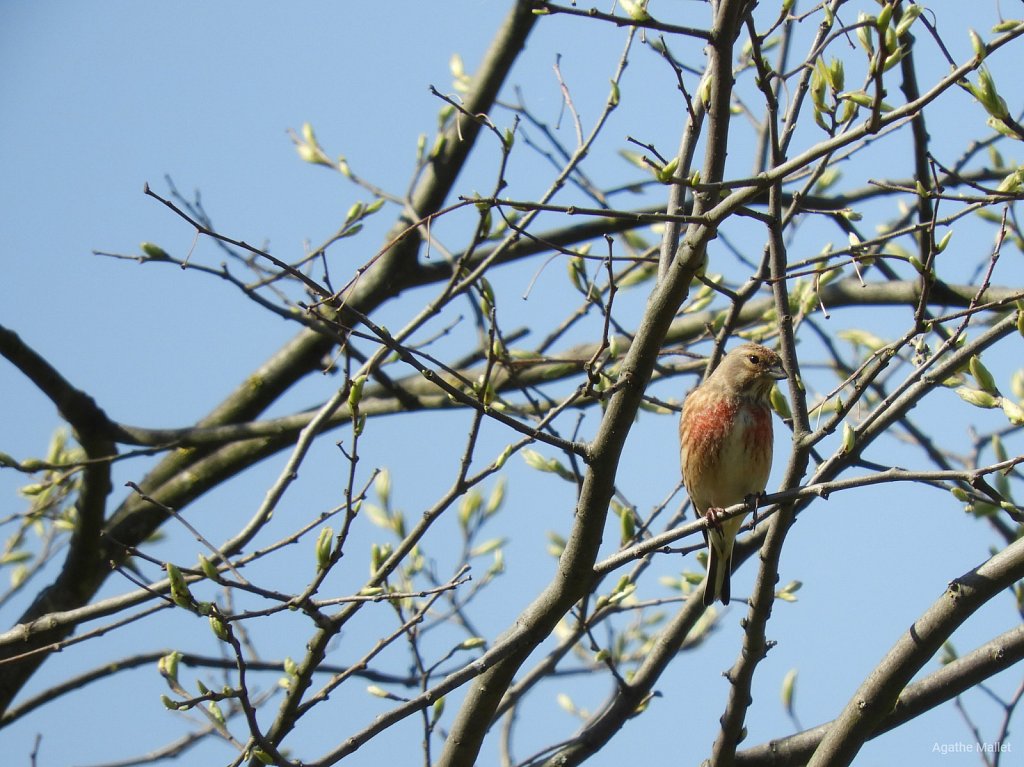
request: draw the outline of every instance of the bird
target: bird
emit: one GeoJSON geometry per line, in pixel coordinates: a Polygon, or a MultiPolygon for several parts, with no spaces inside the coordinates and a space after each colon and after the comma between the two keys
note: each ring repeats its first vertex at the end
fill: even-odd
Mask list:
{"type": "Polygon", "coordinates": [[[775,382],[788,376],[776,351],[755,343],[744,343],[729,351],[715,370],[685,397],[679,426],[681,468],[685,487],[698,516],[709,520],[704,535],[708,550],[708,569],[703,592],[703,605],[710,606],[718,599],[724,605],[730,604],[732,557],[735,539],[746,514],[719,522],[717,517],[725,507],[750,500],[765,491],[772,461],[773,435],[770,395],[775,382]]]}

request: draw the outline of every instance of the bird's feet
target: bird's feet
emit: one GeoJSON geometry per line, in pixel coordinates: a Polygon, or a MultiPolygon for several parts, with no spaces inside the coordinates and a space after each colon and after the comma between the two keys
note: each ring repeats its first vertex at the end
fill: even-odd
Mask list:
{"type": "Polygon", "coordinates": [[[744,503],[747,504],[750,509],[751,515],[751,527],[756,526],[758,519],[757,513],[758,509],[758,502],[767,494],[763,491],[761,492],[748,494],[744,499],[744,503]]]}
{"type": "Polygon", "coordinates": [[[710,507],[705,511],[704,515],[706,519],[708,528],[719,530],[721,529],[721,517],[724,512],[724,509],[719,507],[710,507]]]}

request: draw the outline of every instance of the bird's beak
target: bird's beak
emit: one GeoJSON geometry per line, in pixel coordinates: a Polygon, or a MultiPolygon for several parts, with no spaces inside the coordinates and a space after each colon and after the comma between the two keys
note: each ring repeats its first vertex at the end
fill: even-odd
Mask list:
{"type": "Polygon", "coordinates": [[[773,365],[767,369],[767,373],[772,379],[781,380],[788,377],[786,372],[783,368],[781,364],[773,365]]]}

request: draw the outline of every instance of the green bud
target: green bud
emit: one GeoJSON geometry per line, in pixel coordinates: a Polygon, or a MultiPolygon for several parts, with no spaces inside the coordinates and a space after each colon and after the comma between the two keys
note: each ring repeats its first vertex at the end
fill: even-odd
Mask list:
{"type": "Polygon", "coordinates": [[[921,14],[924,7],[918,4],[910,5],[904,4],[902,16],[896,27],[896,37],[902,37],[907,33],[914,22],[921,14]]]}
{"type": "Polygon", "coordinates": [[[385,468],[378,472],[374,480],[374,489],[384,507],[390,506],[390,497],[392,484],[389,470],[385,468]]]}
{"type": "Polygon", "coordinates": [[[209,615],[210,626],[217,638],[225,642],[229,641],[229,633],[227,624],[215,613],[209,615]]]}
{"type": "Polygon", "coordinates": [[[770,395],[770,404],[773,410],[784,420],[790,419],[792,415],[788,402],[778,386],[773,386],[770,395]]]}
{"type": "Polygon", "coordinates": [[[467,529],[471,520],[477,513],[481,507],[483,501],[482,497],[476,488],[472,488],[462,497],[457,514],[458,521],[463,529],[467,529]]]}
{"type": "Polygon", "coordinates": [[[170,681],[176,683],[178,679],[179,664],[182,654],[180,651],[173,651],[161,657],[158,661],[158,670],[161,675],[170,681]]]}
{"type": "Polygon", "coordinates": [[[356,202],[351,206],[346,215],[345,222],[343,223],[347,224],[356,220],[365,214],[366,206],[361,202],[356,202]]]}
{"type": "Polygon", "coordinates": [[[678,157],[675,157],[659,170],[656,175],[659,181],[666,184],[671,182],[674,174],[678,166],[678,157]]]}
{"type": "Polygon", "coordinates": [[[1010,20],[1006,20],[993,26],[992,31],[996,33],[1008,32],[1008,31],[1016,29],[1022,22],[1018,19],[1014,19],[1010,20]]]}
{"type": "Polygon", "coordinates": [[[377,543],[371,544],[370,563],[370,572],[371,576],[375,575],[380,569],[380,567],[386,557],[385,550],[377,543]]]}
{"type": "MultiPolygon", "coordinates": [[[[1011,390],[1016,397],[1021,400],[1024,400],[1024,369],[1018,369],[1011,377],[1011,390]]],[[[1019,326],[1024,313],[1018,311],[1018,326],[1019,326]]]]}
{"type": "Polygon", "coordinates": [[[189,590],[186,582],[179,568],[171,563],[166,563],[165,567],[170,583],[170,588],[171,598],[174,603],[179,606],[187,609],[191,609],[195,602],[189,590]]]}
{"type": "Polygon", "coordinates": [[[843,452],[848,453],[852,452],[855,444],[856,436],[855,430],[853,428],[848,422],[844,422],[843,426],[842,445],[843,452]]]}
{"type": "Polygon", "coordinates": [[[619,0],[619,5],[627,14],[633,20],[642,22],[650,20],[650,16],[645,9],[646,4],[646,0],[619,0]]]}
{"type": "Polygon", "coordinates": [[[875,18],[861,11],[858,15],[858,26],[856,31],[856,35],[861,45],[868,54],[870,56],[874,54],[874,48],[871,36],[871,29],[875,23],[875,18]]]}
{"type": "Polygon", "coordinates": [[[950,489],[951,494],[959,501],[965,503],[970,501],[970,497],[968,493],[961,488],[955,486],[950,489]]]}
{"type": "Polygon", "coordinates": [[[495,305],[495,298],[493,289],[489,281],[482,276],[479,281],[479,287],[481,294],[482,304],[482,308],[485,315],[489,315],[492,309],[495,305]]]}
{"type": "Polygon", "coordinates": [[[830,63],[827,69],[827,76],[831,89],[836,92],[842,91],[845,83],[845,74],[843,61],[837,58],[833,58],[830,63]]]}
{"type": "Polygon", "coordinates": [[[825,66],[820,58],[814,67],[812,71],[810,83],[810,93],[812,102],[816,110],[821,111],[826,111],[827,109],[825,102],[826,84],[825,66]]]}
{"type": "Polygon", "coordinates": [[[219,574],[216,567],[208,558],[201,554],[199,556],[199,562],[200,568],[206,577],[211,580],[217,581],[219,578],[219,574]]]}
{"type": "Polygon", "coordinates": [[[983,66],[978,69],[978,85],[968,88],[987,112],[993,117],[999,119],[1004,119],[1009,116],[1009,111],[1005,101],[999,96],[991,71],[987,67],[983,66]]]}
{"type": "Polygon", "coordinates": [[[165,260],[170,260],[169,254],[161,247],[151,242],[145,241],[140,244],[140,248],[147,259],[160,261],[165,260]]]}
{"type": "Polygon", "coordinates": [[[574,475],[555,458],[546,458],[536,451],[528,448],[522,450],[520,453],[528,466],[537,470],[548,473],[553,473],[569,481],[575,481],[574,475]]]}
{"type": "Polygon", "coordinates": [[[969,371],[981,390],[994,394],[998,394],[998,390],[994,378],[988,369],[984,365],[979,356],[975,355],[971,357],[969,364],[969,371]]]}
{"type": "Polygon", "coordinates": [[[840,93],[838,96],[839,99],[849,101],[863,107],[871,107],[873,103],[872,97],[864,90],[840,93]]]}
{"type": "Polygon", "coordinates": [[[439,720],[443,713],[445,706],[446,696],[441,696],[434,701],[431,707],[431,723],[434,724],[439,720]]]}
{"type": "Polygon", "coordinates": [[[367,377],[364,375],[360,375],[352,380],[348,400],[349,407],[354,411],[357,408],[362,396],[363,388],[367,377]]]}
{"type": "Polygon", "coordinates": [[[712,80],[710,76],[706,76],[702,81],[699,88],[699,93],[702,103],[706,107],[710,104],[712,80]]]}
{"type": "Polygon", "coordinates": [[[1004,413],[1009,421],[1014,425],[1024,425],[1024,408],[1006,397],[1000,397],[1000,403],[1004,413]]]}
{"type": "Polygon", "coordinates": [[[968,32],[975,55],[979,61],[984,60],[987,54],[986,46],[978,33],[973,29],[969,29],[968,32]]]}
{"type": "Polygon", "coordinates": [[[892,17],[893,9],[893,5],[889,4],[885,4],[882,8],[875,20],[875,25],[880,33],[884,34],[892,17]]]}
{"type": "Polygon", "coordinates": [[[214,720],[222,726],[226,725],[226,721],[222,711],[216,701],[209,701],[207,705],[207,709],[214,720]]]}
{"type": "Polygon", "coordinates": [[[631,509],[623,508],[619,516],[620,520],[620,541],[622,545],[626,545],[634,539],[636,531],[634,515],[631,509]]]}
{"type": "Polygon", "coordinates": [[[503,504],[506,495],[507,479],[505,476],[499,476],[491,490],[484,512],[484,516],[488,517],[496,513],[503,504]]]}
{"type": "Polygon", "coordinates": [[[329,565],[332,550],[333,536],[333,529],[329,526],[322,528],[319,534],[316,543],[315,552],[318,572],[323,570],[329,565]]]}
{"type": "Polygon", "coordinates": [[[998,398],[985,391],[965,386],[955,388],[955,392],[965,401],[972,405],[982,408],[995,408],[999,403],[998,398]]]}
{"type": "Polygon", "coordinates": [[[261,748],[257,747],[250,752],[251,756],[263,764],[270,765],[274,763],[274,757],[261,748]]]}
{"type": "MultiPolygon", "coordinates": [[[[998,186],[996,190],[1009,194],[1016,194],[1024,188],[1024,165],[1012,171],[1004,177],[998,186]]],[[[990,120],[990,124],[994,124],[998,121],[990,120]]],[[[1002,125],[1002,120],[997,122],[1002,125]]]]}
{"type": "Polygon", "coordinates": [[[447,144],[447,136],[444,134],[439,134],[436,138],[429,155],[430,159],[437,159],[443,152],[447,144]]]}
{"type": "Polygon", "coordinates": [[[504,450],[499,455],[494,464],[495,469],[501,469],[511,454],[514,446],[510,444],[506,446],[504,450]]]}

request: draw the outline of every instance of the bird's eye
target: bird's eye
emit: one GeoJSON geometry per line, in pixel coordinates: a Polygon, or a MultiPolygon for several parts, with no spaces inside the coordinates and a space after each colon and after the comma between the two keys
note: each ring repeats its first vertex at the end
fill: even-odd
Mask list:
{"type": "Polygon", "coordinates": [[[760,363],[760,357],[755,354],[748,355],[748,359],[752,364],[757,365],[760,363]]]}

